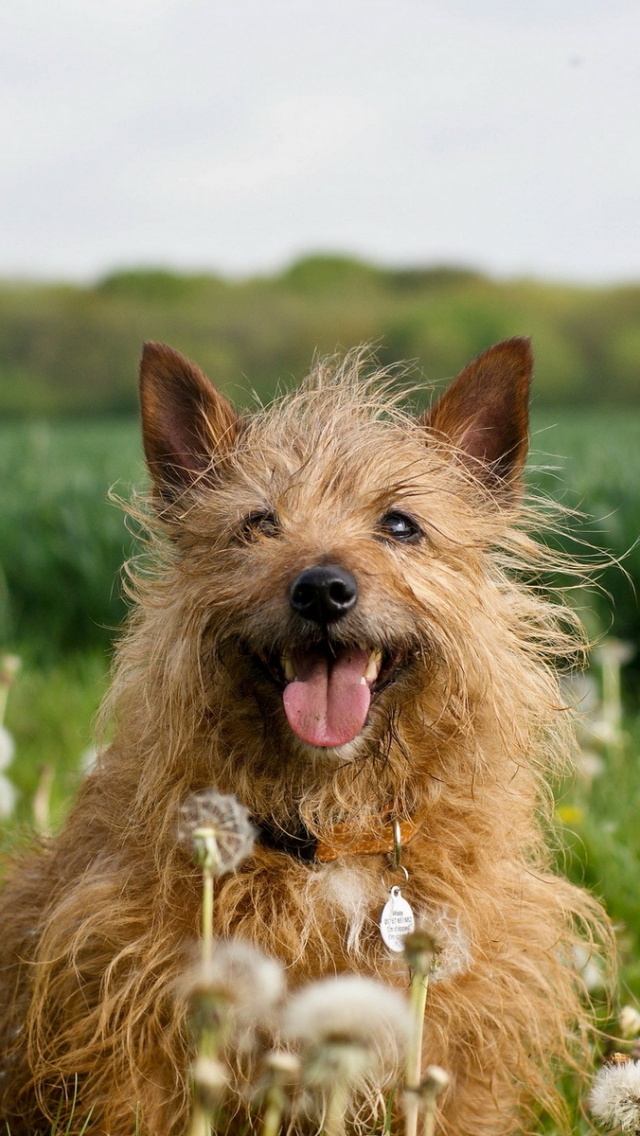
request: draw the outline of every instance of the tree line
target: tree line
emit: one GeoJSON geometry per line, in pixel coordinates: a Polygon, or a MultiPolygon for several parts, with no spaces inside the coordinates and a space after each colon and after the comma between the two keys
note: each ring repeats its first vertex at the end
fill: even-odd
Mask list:
{"type": "Polygon", "coordinates": [[[374,343],[381,364],[407,359],[415,363],[414,381],[437,380],[454,375],[466,362],[497,340],[514,335],[531,335],[536,353],[536,397],[539,404],[630,404],[640,398],[640,284],[588,288],[529,280],[498,281],[470,270],[449,267],[383,268],[343,256],[308,256],[273,276],[235,281],[208,274],[185,275],[158,268],[114,272],[90,285],[0,282],[0,412],[5,416],[55,417],[133,413],[137,405],[136,372],[141,343],[146,339],[164,340],[192,358],[237,402],[251,401],[251,390],[267,399],[278,383],[287,384],[305,375],[314,352],[333,353],[365,342],[374,343]]]}

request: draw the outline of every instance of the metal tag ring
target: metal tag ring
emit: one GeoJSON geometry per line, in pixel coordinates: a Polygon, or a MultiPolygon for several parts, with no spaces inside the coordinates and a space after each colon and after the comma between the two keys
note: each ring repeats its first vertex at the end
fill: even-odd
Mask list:
{"type": "MultiPolygon", "coordinates": [[[[409,874],[407,869],[404,865],[392,863],[386,870],[388,872],[392,872],[399,871],[403,873],[404,877],[404,884],[408,883],[409,879],[409,874]]],[[[384,880],[384,875],[382,876],[383,880],[384,880]]]]}

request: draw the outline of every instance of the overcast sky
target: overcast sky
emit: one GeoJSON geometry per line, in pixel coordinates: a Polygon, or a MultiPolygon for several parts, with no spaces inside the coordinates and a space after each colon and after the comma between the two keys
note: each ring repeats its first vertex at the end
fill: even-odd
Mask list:
{"type": "Polygon", "coordinates": [[[0,206],[1,212],[0,275],[90,278],[117,267],[149,264],[241,275],[273,270],[306,251],[345,251],[386,264],[456,262],[503,275],[533,275],[590,282],[640,277],[640,0],[98,0],[3,0],[0,45],[0,206]]]}

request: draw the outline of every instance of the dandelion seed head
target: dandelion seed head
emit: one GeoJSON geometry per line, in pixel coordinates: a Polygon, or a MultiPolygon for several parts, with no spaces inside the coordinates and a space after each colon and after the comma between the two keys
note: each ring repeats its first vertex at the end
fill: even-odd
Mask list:
{"type": "Polygon", "coordinates": [[[601,967],[587,945],[583,943],[574,946],[572,951],[573,959],[573,965],[580,975],[587,991],[591,992],[604,988],[604,976],[601,967]]]}
{"type": "Polygon", "coordinates": [[[590,1108],[596,1120],[611,1128],[618,1127],[624,1132],[640,1132],[640,1061],[630,1060],[621,1064],[610,1064],[601,1069],[595,1079],[590,1096],[590,1108]]]}
{"type": "Polygon", "coordinates": [[[237,1025],[244,1027],[267,1024],[284,995],[284,978],[281,964],[251,944],[238,938],[216,942],[210,959],[194,968],[187,980],[187,994],[191,1001],[212,1000],[218,1007],[222,1004],[225,1013],[229,1013],[237,1025]]]}
{"type": "Polygon", "coordinates": [[[634,1006],[626,1005],[620,1011],[618,1018],[618,1024],[623,1038],[630,1040],[640,1036],[640,1013],[634,1006]]]}
{"type": "Polygon", "coordinates": [[[407,935],[404,940],[404,952],[411,971],[424,977],[430,975],[436,958],[440,950],[440,945],[430,928],[420,926],[414,931],[407,935]]]}
{"type": "Polygon", "coordinates": [[[22,661],[19,656],[7,653],[0,655],[0,685],[11,686],[13,683],[22,665],[22,661]]]}
{"type": "Polygon", "coordinates": [[[371,1052],[366,1048],[350,1040],[338,1038],[327,1038],[323,1043],[312,1046],[308,1049],[303,1067],[305,1084],[312,1089],[331,1090],[337,1085],[355,1086],[359,1083],[363,1086],[372,1070],[371,1052]]]}
{"type": "Polygon", "coordinates": [[[402,994],[372,979],[350,976],[340,976],[319,981],[306,986],[291,998],[283,1019],[283,1036],[287,1041],[298,1045],[311,1056],[316,1066],[320,1058],[319,1051],[330,1049],[325,1059],[330,1074],[332,1063],[339,1062],[343,1070],[347,1064],[349,1079],[360,1077],[365,1073],[392,1072],[397,1068],[406,1045],[411,1023],[408,1003],[402,994]]]}
{"type": "Polygon", "coordinates": [[[594,657],[598,663],[602,666],[612,665],[623,666],[627,664],[633,659],[636,652],[636,647],[632,642],[621,640],[611,637],[600,644],[594,651],[594,657]]]}
{"type": "Polygon", "coordinates": [[[90,745],[83,750],[80,756],[79,763],[79,767],[82,774],[87,776],[95,771],[99,761],[100,753],[96,746],[90,745]]]}
{"type": "Polygon", "coordinates": [[[472,967],[472,956],[468,938],[463,926],[461,918],[446,907],[431,907],[424,910],[420,919],[420,927],[425,929],[430,933],[438,948],[430,978],[431,983],[448,981],[459,975],[467,973],[472,967]]]}
{"type": "Polygon", "coordinates": [[[300,1060],[297,1055],[287,1050],[276,1049],[268,1052],[264,1059],[266,1069],[278,1080],[295,1082],[297,1080],[300,1070],[300,1060]]]}
{"type": "Polygon", "coordinates": [[[560,676],[560,686],[564,702],[570,707],[575,709],[580,717],[591,714],[597,711],[600,703],[599,685],[596,679],[592,674],[575,673],[573,674],[560,676]]]}
{"type": "Polygon", "coordinates": [[[0,818],[5,819],[11,816],[14,812],[18,794],[14,785],[2,774],[0,774],[0,818]]]}
{"type": "Polygon", "coordinates": [[[599,754],[592,750],[583,748],[578,755],[576,766],[577,773],[581,780],[585,785],[589,786],[594,779],[603,775],[606,771],[606,765],[603,759],[599,754]]]}
{"type": "Polygon", "coordinates": [[[192,1071],[196,1100],[208,1108],[215,1108],[218,1104],[223,1093],[228,1083],[228,1077],[223,1065],[215,1059],[198,1053],[192,1071]]]}
{"type": "Polygon", "coordinates": [[[429,1065],[426,1069],[420,1087],[422,1093],[435,1097],[441,1094],[450,1084],[451,1078],[448,1072],[439,1065],[429,1065]]]}
{"type": "Polygon", "coordinates": [[[13,738],[10,732],[4,726],[0,725],[0,770],[4,770],[12,761],[15,751],[15,746],[13,738]]]}
{"type": "Polygon", "coordinates": [[[232,795],[223,795],[212,789],[192,794],[179,809],[178,840],[188,848],[202,866],[219,876],[235,870],[252,852],[255,838],[255,830],[251,824],[248,810],[232,795]]]}
{"type": "Polygon", "coordinates": [[[589,723],[588,732],[588,737],[606,747],[616,742],[619,736],[619,732],[618,728],[613,722],[601,717],[596,717],[589,723]]]}

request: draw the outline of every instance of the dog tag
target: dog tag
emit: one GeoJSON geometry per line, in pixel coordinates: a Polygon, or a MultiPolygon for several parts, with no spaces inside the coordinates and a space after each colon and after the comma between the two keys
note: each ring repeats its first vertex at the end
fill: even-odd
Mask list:
{"type": "Polygon", "coordinates": [[[388,948],[395,952],[401,952],[404,948],[404,938],[414,930],[415,924],[414,914],[408,901],[404,899],[398,886],[391,886],[390,895],[381,913],[379,925],[381,935],[388,948]]]}

